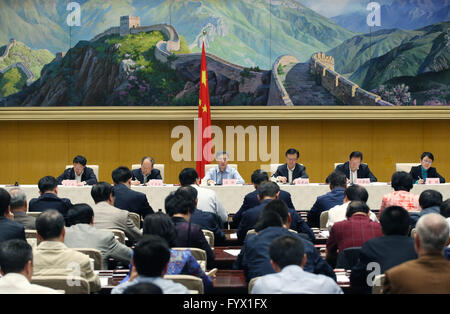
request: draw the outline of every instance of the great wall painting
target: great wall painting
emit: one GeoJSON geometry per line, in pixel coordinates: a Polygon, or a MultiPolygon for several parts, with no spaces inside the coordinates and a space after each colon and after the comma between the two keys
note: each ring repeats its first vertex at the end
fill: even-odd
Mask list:
{"type": "Polygon", "coordinates": [[[450,105],[450,0],[388,0],[378,1],[381,25],[369,27],[367,4],[372,1],[343,1],[338,3],[332,0],[286,0],[280,1],[258,0],[210,1],[177,0],[79,1],[80,24],[69,26],[67,1],[51,0],[44,2],[33,0],[18,0],[23,4],[20,9],[8,1],[0,0],[0,19],[9,23],[0,23],[0,106],[195,106],[198,101],[201,43],[207,46],[208,76],[212,106],[437,106],[450,105]]]}

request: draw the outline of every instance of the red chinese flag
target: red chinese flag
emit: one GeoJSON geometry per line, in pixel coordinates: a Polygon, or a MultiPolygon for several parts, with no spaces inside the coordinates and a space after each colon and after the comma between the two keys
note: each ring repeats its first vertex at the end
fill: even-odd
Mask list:
{"type": "Polygon", "coordinates": [[[206,56],[204,43],[203,42],[201,65],[201,72],[200,83],[198,120],[197,139],[197,162],[196,166],[198,174],[201,180],[205,175],[205,165],[210,163],[212,160],[211,125],[210,99],[208,86],[207,67],[206,56]]]}

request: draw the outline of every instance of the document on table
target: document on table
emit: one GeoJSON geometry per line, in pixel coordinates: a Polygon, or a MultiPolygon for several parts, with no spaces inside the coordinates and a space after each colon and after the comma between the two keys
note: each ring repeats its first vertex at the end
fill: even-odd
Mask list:
{"type": "Polygon", "coordinates": [[[109,277],[101,276],[99,275],[100,271],[94,270],[94,273],[99,277],[100,281],[102,287],[104,287],[108,285],[108,281],[109,277]]]}
{"type": "Polygon", "coordinates": [[[319,234],[324,238],[328,238],[329,236],[329,231],[323,230],[324,231],[320,231],[319,234]]]}
{"type": "Polygon", "coordinates": [[[231,233],[230,235],[230,239],[237,239],[237,233],[231,233]]]}
{"type": "Polygon", "coordinates": [[[234,256],[238,256],[241,250],[239,249],[228,249],[223,251],[229,254],[234,256]]]}
{"type": "Polygon", "coordinates": [[[336,279],[338,283],[349,283],[350,281],[348,277],[344,274],[336,274],[336,279]]]}

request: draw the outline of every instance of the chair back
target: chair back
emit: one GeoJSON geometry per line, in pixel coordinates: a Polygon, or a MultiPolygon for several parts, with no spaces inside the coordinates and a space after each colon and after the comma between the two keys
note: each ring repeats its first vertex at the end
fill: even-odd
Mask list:
{"type": "Polygon", "coordinates": [[[106,264],[104,268],[102,254],[99,250],[91,248],[71,248],[79,252],[87,255],[94,260],[94,270],[99,270],[106,269],[106,264]]]}
{"type": "Polygon", "coordinates": [[[396,172],[400,171],[404,171],[409,173],[411,170],[411,168],[419,165],[419,163],[396,163],[396,172]]]}
{"type": "Polygon", "coordinates": [[[320,216],[320,229],[326,229],[326,225],[328,220],[329,212],[327,211],[323,211],[320,216]]]}
{"type": "Polygon", "coordinates": [[[128,215],[129,217],[133,222],[138,229],[142,228],[141,227],[141,218],[139,214],[132,212],[128,212],[128,215]]]}
{"type": "Polygon", "coordinates": [[[248,294],[252,294],[252,292],[255,282],[260,278],[262,277],[260,276],[256,277],[255,277],[251,279],[248,285],[248,294]]]}
{"type": "Polygon", "coordinates": [[[202,233],[203,232],[206,239],[211,248],[214,248],[214,244],[215,238],[214,233],[211,231],[206,229],[202,229],[202,233]]]}
{"type": "Polygon", "coordinates": [[[361,249],[361,247],[350,247],[352,248],[347,248],[340,252],[339,253],[337,259],[336,268],[343,268],[347,270],[351,270],[353,266],[355,266],[359,261],[361,249]]]}
{"type": "MultiPolygon", "coordinates": [[[[91,168],[93,171],[97,179],[97,181],[101,181],[99,179],[99,166],[97,165],[86,165],[86,167],[91,168]]],[[[66,165],[66,169],[71,168],[74,166],[72,165],[66,165]]]]}
{"type": "Polygon", "coordinates": [[[36,246],[39,245],[40,241],[37,236],[37,232],[38,231],[34,230],[25,229],[25,236],[28,243],[33,247],[34,244],[36,246]]]}
{"type": "MultiPolygon", "coordinates": [[[[160,172],[163,181],[164,179],[164,173],[165,165],[163,164],[154,164],[153,167],[154,169],[158,169],[160,172]]],[[[141,168],[141,164],[132,164],[132,170],[133,170],[141,168]]]]}
{"type": "Polygon", "coordinates": [[[100,230],[111,232],[113,233],[115,237],[120,243],[125,244],[125,238],[126,238],[125,234],[122,230],[116,229],[102,229],[100,230]]]}
{"type": "Polygon", "coordinates": [[[57,290],[63,290],[67,294],[90,294],[90,289],[88,281],[84,278],[73,276],[74,277],[62,276],[33,276],[31,282],[31,283],[43,286],[57,290]]]}
{"type": "Polygon", "coordinates": [[[204,250],[197,248],[178,247],[174,247],[173,250],[181,251],[190,250],[192,255],[197,261],[201,267],[204,271],[206,270],[207,258],[206,252],[204,250]]]}
{"type": "Polygon", "coordinates": [[[165,274],[164,279],[171,280],[177,283],[184,285],[187,289],[198,292],[198,294],[204,294],[204,288],[202,279],[198,277],[191,275],[166,275],[165,274]]]}
{"type": "Polygon", "coordinates": [[[375,276],[373,285],[372,290],[372,294],[382,294],[383,292],[383,288],[385,280],[385,274],[383,274],[375,276]]]}
{"type": "Polygon", "coordinates": [[[37,218],[41,213],[42,212],[27,212],[26,214],[29,216],[37,218]]]}

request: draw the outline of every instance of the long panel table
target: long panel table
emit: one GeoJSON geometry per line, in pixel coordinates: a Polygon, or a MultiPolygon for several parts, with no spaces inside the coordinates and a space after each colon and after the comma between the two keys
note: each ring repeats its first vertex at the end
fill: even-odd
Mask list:
{"type": "MultiPolygon", "coordinates": [[[[330,191],[329,185],[324,184],[294,185],[280,185],[281,189],[291,193],[293,203],[297,210],[308,210],[312,207],[318,196],[323,195],[330,191]]],[[[237,185],[235,186],[209,186],[204,188],[215,190],[219,199],[230,214],[236,213],[242,204],[245,195],[255,190],[253,185],[237,185]]],[[[164,212],[164,201],[167,195],[179,187],[172,184],[158,187],[133,186],[132,189],[146,194],[150,204],[155,211],[161,208],[164,212]]],[[[92,205],[94,204],[91,194],[91,186],[79,187],[74,187],[58,186],[58,196],[68,198],[74,203],[86,203],[92,205]]],[[[382,196],[393,191],[390,185],[386,183],[375,183],[365,186],[369,193],[368,205],[372,209],[379,209],[381,204],[382,196]]],[[[418,194],[427,189],[433,189],[442,193],[444,200],[450,197],[450,184],[442,184],[438,185],[415,185],[411,192],[418,194]]],[[[39,197],[39,191],[37,185],[22,185],[21,187],[27,195],[28,201],[32,198],[39,197]]]]}

